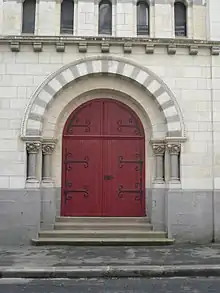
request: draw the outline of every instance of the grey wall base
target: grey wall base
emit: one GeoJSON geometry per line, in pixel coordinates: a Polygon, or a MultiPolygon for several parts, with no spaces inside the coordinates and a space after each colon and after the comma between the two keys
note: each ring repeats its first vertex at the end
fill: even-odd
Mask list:
{"type": "Polygon", "coordinates": [[[216,195],[214,205],[213,204],[213,191],[195,190],[181,190],[158,189],[149,191],[151,202],[147,203],[151,205],[151,221],[156,231],[164,228],[168,233],[169,237],[173,238],[180,243],[209,243],[215,240],[215,242],[220,241],[220,199],[216,195]],[[215,207],[215,210],[212,209],[215,207]]]}
{"type": "Polygon", "coordinates": [[[55,217],[55,216],[59,214],[60,200],[60,189],[52,188],[43,188],[36,190],[25,189],[15,190],[0,190],[0,245],[29,245],[31,239],[36,237],[39,230],[42,229],[52,229],[55,217]]]}
{"type": "MultiPolygon", "coordinates": [[[[211,192],[213,191],[193,190],[180,190],[155,189],[146,191],[147,213],[148,217],[150,218],[155,230],[164,230],[168,232],[169,236],[182,243],[211,243],[214,236],[215,242],[220,242],[220,191],[211,192]]],[[[36,237],[39,229],[52,229],[56,215],[60,215],[60,188],[44,188],[36,190],[22,189],[24,190],[0,190],[0,245],[29,245],[31,239],[36,237]]]]}

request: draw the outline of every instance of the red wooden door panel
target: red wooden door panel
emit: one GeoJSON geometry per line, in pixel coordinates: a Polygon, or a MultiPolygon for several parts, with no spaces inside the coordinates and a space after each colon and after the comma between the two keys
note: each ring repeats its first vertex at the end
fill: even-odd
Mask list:
{"type": "Polygon", "coordinates": [[[100,100],[94,100],[82,105],[79,107],[70,115],[64,128],[64,136],[69,136],[73,135],[76,139],[77,137],[78,136],[100,136],[101,134],[102,128],[101,130],[103,117],[102,116],[102,104],[100,100]]]}
{"type": "Polygon", "coordinates": [[[125,105],[113,100],[103,99],[101,100],[93,100],[84,104],[75,110],[68,119],[64,128],[63,137],[62,172],[62,186],[61,215],[68,216],[144,216],[145,212],[144,159],[144,133],[142,125],[135,113],[125,105]]]}
{"type": "Polygon", "coordinates": [[[112,136],[117,136],[118,138],[119,139],[126,136],[132,138],[143,137],[143,129],[141,124],[135,113],[125,105],[119,102],[117,102],[113,100],[108,100],[104,103],[103,108],[103,112],[104,120],[103,118],[104,129],[103,131],[105,135],[112,136]]]}
{"type": "Polygon", "coordinates": [[[65,141],[64,150],[63,174],[64,173],[62,185],[63,192],[62,201],[62,216],[102,216],[102,201],[101,203],[102,187],[100,181],[102,171],[101,160],[101,140],[76,140],[69,139],[65,141]]]}
{"type": "Polygon", "coordinates": [[[104,141],[103,156],[105,157],[103,169],[104,173],[103,190],[103,216],[115,216],[136,217],[145,215],[145,203],[144,180],[144,143],[140,140],[129,140],[126,139],[122,140],[108,140],[104,141]]]}

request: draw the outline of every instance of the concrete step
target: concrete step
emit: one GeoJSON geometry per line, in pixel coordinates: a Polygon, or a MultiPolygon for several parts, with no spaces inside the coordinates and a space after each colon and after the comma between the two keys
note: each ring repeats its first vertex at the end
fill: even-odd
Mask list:
{"type": "Polygon", "coordinates": [[[73,246],[82,245],[86,246],[93,245],[114,245],[118,246],[131,245],[146,245],[150,246],[156,245],[154,246],[166,245],[170,245],[174,243],[174,239],[160,238],[134,238],[130,237],[126,238],[122,237],[116,238],[93,238],[90,237],[86,238],[44,238],[32,239],[32,244],[35,245],[75,245],[73,246]]]}
{"type": "Polygon", "coordinates": [[[149,219],[146,217],[56,217],[56,223],[61,222],[65,222],[65,223],[69,222],[76,223],[107,223],[131,223],[149,223],[149,219]]]}
{"type": "Polygon", "coordinates": [[[90,222],[85,223],[81,223],[63,222],[59,222],[55,223],[54,228],[56,230],[126,230],[151,231],[153,228],[152,224],[148,223],[110,223],[106,222],[100,223],[88,223],[90,222]]]}
{"type": "Polygon", "coordinates": [[[123,237],[124,239],[129,238],[155,238],[159,239],[162,238],[166,238],[166,234],[165,232],[155,231],[146,231],[126,230],[128,231],[122,230],[82,230],[84,231],[76,230],[53,230],[51,231],[40,231],[38,234],[39,238],[66,238],[83,238],[81,239],[88,238],[101,238],[105,239],[106,238],[119,238],[123,237]]]}

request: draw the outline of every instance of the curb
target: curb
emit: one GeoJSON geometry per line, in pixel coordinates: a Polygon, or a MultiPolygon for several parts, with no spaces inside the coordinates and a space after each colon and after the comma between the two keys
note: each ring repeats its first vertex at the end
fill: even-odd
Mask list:
{"type": "Polygon", "coordinates": [[[45,279],[52,278],[67,278],[71,279],[84,278],[112,278],[116,277],[125,278],[131,277],[133,278],[138,277],[138,278],[181,277],[215,277],[220,276],[220,265],[171,265],[167,266],[101,266],[65,267],[46,267],[42,268],[32,267],[10,267],[12,268],[4,267],[0,267],[0,278],[28,278],[37,279],[41,278],[45,279]]]}

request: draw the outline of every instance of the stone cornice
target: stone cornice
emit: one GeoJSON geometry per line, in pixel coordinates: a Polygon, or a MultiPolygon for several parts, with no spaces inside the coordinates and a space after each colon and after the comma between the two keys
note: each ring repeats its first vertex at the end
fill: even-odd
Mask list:
{"type": "Polygon", "coordinates": [[[132,45],[139,46],[145,46],[146,53],[154,53],[155,48],[160,47],[166,47],[168,51],[168,54],[174,54],[178,48],[186,48],[189,50],[189,54],[197,55],[198,51],[202,49],[209,49],[211,55],[219,55],[220,49],[220,41],[195,40],[191,39],[183,38],[170,39],[134,37],[129,38],[115,37],[91,37],[69,36],[28,36],[23,35],[19,36],[0,36],[0,44],[9,44],[12,51],[17,52],[20,50],[20,45],[28,44],[33,46],[33,50],[39,52],[43,51],[43,45],[55,45],[58,52],[65,51],[65,45],[78,45],[80,53],[83,44],[84,51],[83,52],[87,51],[87,47],[97,45],[102,49],[104,43],[105,48],[118,45],[127,48],[127,44],[131,44],[129,51],[132,54],[132,45]],[[62,44],[62,49],[60,45],[60,44],[62,44]]]}
{"type": "Polygon", "coordinates": [[[150,141],[152,145],[155,144],[168,144],[179,143],[179,144],[183,143],[187,141],[187,137],[164,137],[166,138],[156,139],[151,139],[150,141]]]}
{"type": "Polygon", "coordinates": [[[37,142],[41,144],[55,144],[57,143],[57,139],[53,138],[43,138],[39,136],[28,137],[28,136],[26,137],[20,137],[21,139],[22,140],[28,143],[32,143],[37,142]]]}

